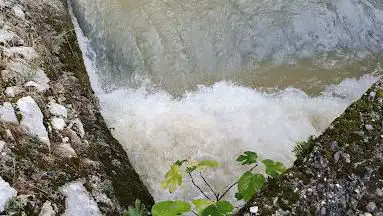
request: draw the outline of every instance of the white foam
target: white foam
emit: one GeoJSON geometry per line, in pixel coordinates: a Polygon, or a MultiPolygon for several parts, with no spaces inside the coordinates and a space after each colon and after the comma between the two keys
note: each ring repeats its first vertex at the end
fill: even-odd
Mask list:
{"type": "MultiPolygon", "coordinates": [[[[198,91],[188,93],[182,99],[175,99],[165,92],[158,92],[150,94],[145,89],[133,90],[119,90],[108,94],[98,95],[101,102],[102,112],[109,126],[115,128],[113,135],[121,142],[142,179],[148,186],[156,199],[169,199],[169,194],[158,187],[170,164],[178,159],[191,158],[197,159],[207,157],[223,162],[224,166],[217,176],[216,187],[221,190],[232,181],[234,176],[238,176],[240,171],[237,166],[232,166],[236,157],[242,152],[248,150],[253,150],[266,157],[282,161],[289,165],[294,159],[292,150],[296,142],[307,139],[311,135],[318,135],[354,100],[358,98],[375,80],[370,76],[366,76],[359,80],[346,80],[336,87],[331,87],[320,97],[310,97],[298,89],[290,88],[274,93],[267,93],[253,89],[234,85],[227,82],[219,82],[210,87],[200,87],[198,91]]],[[[180,193],[173,196],[185,196],[180,193]]]]}
{"type": "Polygon", "coordinates": [[[210,87],[201,86],[198,90],[190,92],[178,99],[163,91],[152,92],[145,89],[122,89],[109,93],[104,93],[99,86],[93,60],[94,54],[78,26],[77,21],[73,19],[91,82],[93,88],[100,100],[101,111],[109,127],[114,128],[113,134],[120,142],[128,154],[130,160],[156,200],[179,198],[180,199],[189,199],[202,196],[187,182],[180,192],[170,194],[160,188],[160,184],[170,164],[179,159],[192,159],[211,158],[222,162],[222,167],[213,174],[207,174],[209,179],[214,179],[214,188],[220,192],[236,179],[243,169],[236,165],[234,160],[242,151],[253,150],[265,157],[282,161],[288,165],[295,159],[292,150],[296,142],[307,139],[311,135],[318,135],[357,98],[377,79],[371,76],[364,76],[360,80],[348,79],[338,85],[329,87],[320,97],[310,97],[298,89],[290,88],[276,92],[267,92],[240,86],[224,81],[218,82],[210,87]]]}

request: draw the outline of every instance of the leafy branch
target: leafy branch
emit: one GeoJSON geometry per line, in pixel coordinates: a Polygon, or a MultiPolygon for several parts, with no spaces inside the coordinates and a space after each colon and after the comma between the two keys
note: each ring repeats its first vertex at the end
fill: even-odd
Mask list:
{"type": "MultiPolygon", "coordinates": [[[[200,199],[192,200],[191,203],[179,200],[171,201],[165,201],[157,202],[153,207],[151,212],[153,216],[175,216],[190,212],[191,212],[198,216],[219,216],[232,215],[235,208],[230,202],[223,200],[227,193],[237,185],[237,191],[235,194],[235,199],[240,200],[249,201],[257,192],[261,190],[268,178],[275,178],[287,170],[281,162],[274,161],[269,159],[258,161],[258,156],[256,152],[246,151],[235,160],[245,166],[252,165],[237,181],[232,184],[222,193],[217,193],[203,175],[202,172],[207,169],[217,168],[220,164],[216,161],[210,160],[203,160],[198,162],[186,160],[179,160],[172,164],[168,172],[166,173],[164,181],[161,183],[161,187],[168,190],[171,193],[175,192],[178,187],[182,186],[184,177],[185,175],[190,177],[192,183],[197,189],[206,199],[200,199]],[[200,177],[202,180],[204,185],[215,198],[210,197],[208,192],[204,191],[202,186],[197,184],[192,174],[198,172],[200,177]],[[265,173],[253,173],[254,169],[260,165],[264,166],[265,173]]],[[[128,216],[144,216],[145,215],[131,214],[128,211],[128,216]]],[[[137,211],[129,210],[133,213],[143,212],[141,208],[137,211]]],[[[139,203],[135,206],[140,206],[139,203]]]]}

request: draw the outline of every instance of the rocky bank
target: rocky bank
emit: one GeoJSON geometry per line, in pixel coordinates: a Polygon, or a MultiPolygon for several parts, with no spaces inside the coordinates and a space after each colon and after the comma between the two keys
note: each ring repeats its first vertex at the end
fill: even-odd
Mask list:
{"type": "Polygon", "coordinates": [[[67,8],[67,2],[58,0],[0,0],[0,175],[0,215],[38,215],[42,216],[63,215],[120,215],[122,210],[139,199],[149,206],[153,204],[153,200],[131,165],[124,150],[111,134],[99,112],[97,101],[93,96],[67,8]]]}
{"type": "Polygon", "coordinates": [[[256,215],[324,215],[343,216],[347,215],[354,216],[383,216],[383,78],[374,85],[357,101],[348,108],[342,116],[338,117],[322,135],[315,139],[311,139],[302,145],[299,156],[293,167],[278,179],[269,182],[266,186],[238,215],[242,215],[250,211],[256,212],[256,215]]]}

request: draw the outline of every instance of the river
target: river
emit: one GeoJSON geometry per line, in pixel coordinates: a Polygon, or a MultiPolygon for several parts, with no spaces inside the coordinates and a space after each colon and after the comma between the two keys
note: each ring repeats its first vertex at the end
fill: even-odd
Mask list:
{"type": "MultiPolygon", "coordinates": [[[[221,167],[215,172],[205,173],[217,191],[221,191],[244,170],[233,161],[243,151],[250,150],[258,152],[261,156],[281,161],[290,166],[295,159],[292,150],[296,142],[307,139],[311,135],[318,135],[374,82],[381,69],[383,42],[383,3],[379,0],[167,0],[73,0],[73,11],[78,23],[76,30],[94,90],[100,101],[101,111],[114,136],[120,141],[141,178],[150,190],[156,200],[204,198],[190,184],[190,179],[185,177],[186,185],[173,195],[161,189],[160,184],[170,164],[179,159],[214,159],[221,162],[221,167]]],[[[233,197],[234,191],[228,196],[233,197]]]]}

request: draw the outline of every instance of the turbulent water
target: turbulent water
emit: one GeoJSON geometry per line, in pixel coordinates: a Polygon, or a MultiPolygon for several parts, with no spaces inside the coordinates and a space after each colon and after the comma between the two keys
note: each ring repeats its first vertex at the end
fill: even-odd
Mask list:
{"type": "Polygon", "coordinates": [[[103,115],[115,136],[125,148],[131,161],[156,200],[179,198],[193,198],[202,196],[191,187],[185,186],[178,193],[170,194],[159,187],[161,181],[170,164],[178,159],[214,159],[222,162],[222,167],[214,174],[207,174],[209,179],[214,181],[214,188],[220,192],[243,170],[233,162],[240,152],[251,149],[263,156],[282,161],[289,165],[295,159],[292,150],[296,142],[307,139],[311,135],[318,135],[353,101],[359,97],[376,79],[376,72],[380,71],[381,54],[383,47],[383,3],[379,0],[145,0],[73,0],[73,10],[79,24],[76,29],[84,55],[92,86],[100,100],[103,115]]]}

